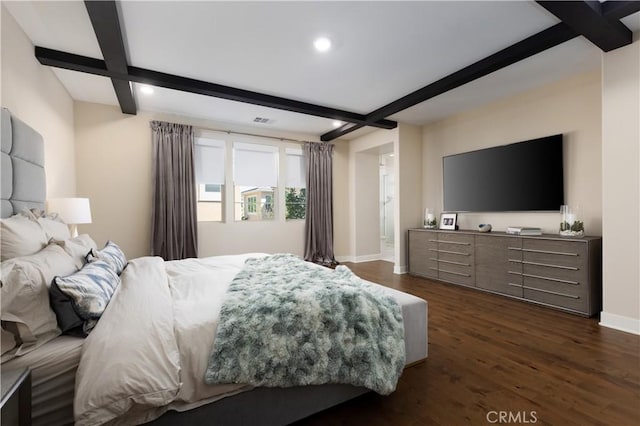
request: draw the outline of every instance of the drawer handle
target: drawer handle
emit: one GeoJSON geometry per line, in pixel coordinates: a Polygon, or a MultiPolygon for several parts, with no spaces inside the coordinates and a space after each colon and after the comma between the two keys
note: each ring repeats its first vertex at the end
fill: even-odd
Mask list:
{"type": "Polygon", "coordinates": [[[438,271],[441,272],[457,275],[469,278],[471,275],[458,272],[455,272],[441,269],[437,268],[438,271]]]}
{"type": "Polygon", "coordinates": [[[559,252],[555,251],[540,250],[534,249],[521,249],[522,251],[527,252],[537,253],[548,254],[559,255],[568,256],[572,256],[576,257],[579,255],[576,253],[559,252]]]}
{"type": "Polygon", "coordinates": [[[526,261],[521,261],[521,263],[531,265],[547,267],[561,269],[566,270],[577,271],[580,269],[576,267],[566,266],[565,266],[550,264],[536,262],[526,261]]]}
{"type": "Polygon", "coordinates": [[[510,250],[528,252],[536,253],[549,254],[559,255],[572,256],[576,257],[579,256],[577,253],[572,253],[562,252],[543,250],[532,249],[528,249],[516,247],[508,247],[508,250],[510,250]]]}
{"type": "Polygon", "coordinates": [[[509,262],[517,263],[521,263],[520,264],[524,262],[522,260],[514,259],[508,259],[509,262]]]}
{"type": "Polygon", "coordinates": [[[458,255],[466,256],[470,256],[470,254],[469,253],[465,253],[452,251],[436,249],[431,249],[429,250],[435,251],[439,253],[451,254],[458,255]]]}
{"type": "Polygon", "coordinates": [[[443,240],[429,239],[430,242],[442,243],[453,244],[469,246],[472,244],[470,243],[464,242],[460,242],[443,240]]]}
{"type": "Polygon", "coordinates": [[[447,260],[437,259],[433,259],[433,258],[430,260],[435,260],[438,262],[457,265],[470,267],[471,265],[467,263],[451,261],[447,260]]]}
{"type": "Polygon", "coordinates": [[[522,276],[533,278],[546,280],[550,281],[557,282],[574,285],[579,285],[579,282],[548,277],[536,275],[523,273],[522,276]]]}
{"type": "Polygon", "coordinates": [[[512,274],[521,276],[524,275],[520,272],[512,271],[508,271],[509,274],[512,274]]]}
{"type": "Polygon", "coordinates": [[[510,286],[512,286],[521,288],[524,286],[520,284],[516,284],[514,283],[508,282],[507,284],[510,286]]]}
{"type": "Polygon", "coordinates": [[[566,294],[547,290],[540,289],[532,287],[526,286],[521,286],[525,289],[541,292],[569,298],[576,299],[580,299],[580,297],[579,296],[571,295],[566,294]]]}

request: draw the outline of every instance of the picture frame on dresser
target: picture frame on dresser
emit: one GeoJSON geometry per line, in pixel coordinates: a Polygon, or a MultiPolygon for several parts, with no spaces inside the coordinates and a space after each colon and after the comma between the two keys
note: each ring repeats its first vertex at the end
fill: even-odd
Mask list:
{"type": "Polygon", "coordinates": [[[457,217],[457,213],[443,213],[441,216],[440,221],[440,225],[439,229],[448,230],[454,230],[456,229],[457,217]]]}

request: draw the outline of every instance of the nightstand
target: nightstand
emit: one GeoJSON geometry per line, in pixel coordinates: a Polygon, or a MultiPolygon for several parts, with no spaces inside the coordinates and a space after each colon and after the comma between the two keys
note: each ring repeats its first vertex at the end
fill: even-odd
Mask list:
{"type": "Polygon", "coordinates": [[[2,392],[0,405],[1,417],[1,424],[4,426],[31,426],[31,371],[27,368],[15,370],[0,370],[1,393],[2,392]]]}

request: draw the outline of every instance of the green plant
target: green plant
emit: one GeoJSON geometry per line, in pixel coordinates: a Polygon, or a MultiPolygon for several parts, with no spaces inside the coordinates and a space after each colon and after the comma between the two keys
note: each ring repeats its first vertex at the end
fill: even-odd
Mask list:
{"type": "Polygon", "coordinates": [[[573,224],[569,224],[568,222],[564,221],[560,223],[560,231],[563,232],[583,232],[584,230],[584,225],[582,221],[575,220],[573,224]]]}
{"type": "Polygon", "coordinates": [[[300,188],[299,190],[295,188],[287,188],[285,193],[286,213],[286,219],[305,219],[306,199],[306,188],[300,188]]]}
{"type": "Polygon", "coordinates": [[[577,232],[584,231],[584,225],[582,221],[580,221],[576,220],[570,227],[571,231],[577,232]]]}

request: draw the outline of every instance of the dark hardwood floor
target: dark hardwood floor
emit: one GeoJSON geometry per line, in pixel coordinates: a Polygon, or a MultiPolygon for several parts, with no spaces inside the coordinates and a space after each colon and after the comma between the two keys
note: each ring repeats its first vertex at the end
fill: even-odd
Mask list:
{"type": "Polygon", "coordinates": [[[393,275],[391,263],[380,261],[347,265],[362,278],[410,293],[427,300],[429,356],[425,362],[405,370],[394,393],[385,397],[371,393],[300,421],[296,425],[448,425],[530,424],[545,425],[640,425],[640,337],[599,326],[597,318],[588,319],[495,295],[407,275],[393,275]],[[499,422],[501,410],[505,421],[499,422]]]}

